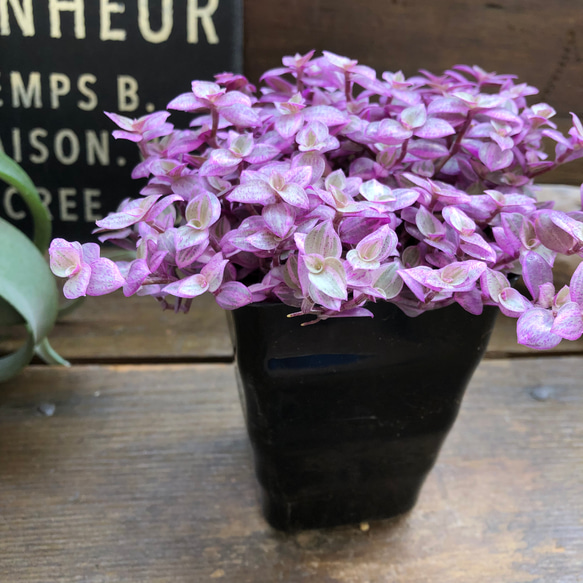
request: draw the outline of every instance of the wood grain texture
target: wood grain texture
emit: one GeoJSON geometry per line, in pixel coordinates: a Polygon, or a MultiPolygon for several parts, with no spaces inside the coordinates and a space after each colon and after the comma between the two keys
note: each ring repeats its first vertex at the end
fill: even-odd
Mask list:
{"type": "MultiPolygon", "coordinates": [[[[78,311],[57,324],[50,337],[51,343],[60,354],[74,363],[181,363],[211,361],[225,362],[231,360],[233,355],[224,313],[216,304],[204,301],[199,309],[194,307],[189,315],[160,312],[156,304],[145,298],[125,298],[119,295],[89,298],[78,311]]],[[[556,348],[543,352],[533,350],[517,344],[516,333],[516,320],[499,315],[498,319],[486,353],[486,358],[525,356],[543,357],[555,354],[583,354],[583,339],[574,342],[564,341],[556,348]]],[[[13,350],[19,345],[18,332],[0,329],[0,354],[13,350]],[[2,340],[2,331],[11,335],[2,340]]],[[[568,281],[567,272],[573,265],[566,263],[562,280],[568,281]]]]}
{"type": "Polygon", "coordinates": [[[16,380],[2,387],[0,402],[0,581],[8,583],[84,582],[99,583],[172,583],[220,580],[236,583],[312,582],[347,583],[458,583],[579,582],[583,569],[583,419],[583,358],[484,361],[475,375],[456,424],[413,512],[392,521],[371,523],[369,531],[349,527],[284,535],[269,529],[260,516],[255,499],[255,485],[231,365],[115,366],[78,366],[70,370],[32,367],[16,380]],[[42,402],[56,405],[50,418],[38,411],[42,402]]]}
{"type": "MultiPolygon", "coordinates": [[[[209,294],[197,298],[188,314],[163,311],[154,299],[146,297],[125,298],[120,291],[108,296],[88,297],[78,309],[60,320],[50,335],[51,344],[60,354],[74,362],[141,362],[217,360],[231,359],[232,353],[224,313],[209,294]]],[[[14,350],[17,345],[17,340],[0,342],[0,351],[14,350]]]]}
{"type": "Polygon", "coordinates": [[[550,102],[563,117],[570,111],[583,112],[583,9],[579,3],[568,0],[513,0],[476,2],[467,0],[370,0],[364,3],[353,0],[250,0],[245,3],[245,71],[255,82],[264,70],[278,66],[282,56],[315,49],[325,49],[354,58],[378,70],[402,70],[409,76],[422,67],[437,73],[460,62],[479,65],[487,70],[517,74],[521,80],[541,89],[540,99],[550,102]]]}
{"type": "MultiPolygon", "coordinates": [[[[151,305],[146,310],[142,298],[138,300],[143,311],[124,298],[90,298],[83,309],[76,314],[73,322],[66,320],[58,324],[51,335],[51,343],[60,354],[74,363],[180,363],[214,361],[226,362],[234,358],[224,314],[217,306],[209,304],[206,311],[196,311],[191,315],[177,315],[177,326],[172,323],[173,314],[159,315],[151,305]],[[105,314],[112,307],[119,315],[119,320],[93,320],[93,315],[103,309],[105,314]],[[141,320],[136,320],[135,315],[141,315],[141,320]]],[[[563,354],[583,354],[583,339],[574,342],[564,341],[557,347],[549,351],[534,351],[516,343],[516,320],[499,315],[498,319],[486,353],[486,358],[498,358],[520,356],[542,357],[563,354]]],[[[14,350],[19,344],[18,331],[7,331],[11,335],[0,342],[0,354],[14,350]]]]}
{"type": "MultiPolygon", "coordinates": [[[[209,294],[196,298],[188,314],[163,311],[152,298],[140,297],[125,298],[120,291],[108,296],[86,298],[85,302],[75,311],[61,320],[49,337],[53,346],[61,355],[75,363],[106,363],[228,361],[233,355],[224,312],[209,294]]],[[[515,320],[500,317],[489,346],[487,357],[542,354],[516,344],[515,320]]],[[[576,210],[580,202],[580,188],[563,184],[542,184],[538,195],[541,200],[556,200],[556,208],[566,211],[576,210]]],[[[557,260],[555,266],[555,282],[557,289],[568,283],[580,259],[576,256],[557,260]]],[[[3,331],[0,327],[0,354],[15,350],[20,343],[17,331],[3,331]],[[3,339],[2,332],[11,334],[3,339]]],[[[576,342],[565,341],[549,353],[571,354],[583,352],[583,339],[576,342]]]]}

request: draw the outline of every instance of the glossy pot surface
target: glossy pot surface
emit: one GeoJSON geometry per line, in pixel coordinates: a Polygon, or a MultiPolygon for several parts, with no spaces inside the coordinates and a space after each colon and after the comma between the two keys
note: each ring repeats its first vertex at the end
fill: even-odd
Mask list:
{"type": "Polygon", "coordinates": [[[236,355],[238,382],[262,496],[263,512],[272,526],[285,530],[323,527],[391,517],[407,511],[415,504],[421,487],[458,412],[463,393],[486,348],[498,311],[487,307],[481,316],[475,316],[454,305],[410,318],[388,302],[368,306],[375,318],[336,318],[301,327],[302,318],[286,318],[295,309],[276,303],[250,305],[232,312],[232,332],[236,355]]]}

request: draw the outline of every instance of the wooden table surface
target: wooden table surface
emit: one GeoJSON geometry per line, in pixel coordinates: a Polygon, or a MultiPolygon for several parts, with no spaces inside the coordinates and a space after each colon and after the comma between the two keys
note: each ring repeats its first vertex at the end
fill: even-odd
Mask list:
{"type": "MultiPolygon", "coordinates": [[[[423,490],[418,505],[407,515],[361,528],[355,526],[285,535],[268,529],[258,510],[251,462],[233,376],[232,355],[223,314],[205,299],[187,316],[159,312],[149,299],[125,300],[118,295],[91,300],[58,325],[51,338],[54,347],[74,363],[70,370],[34,365],[13,381],[0,386],[0,583],[167,583],[218,581],[233,583],[515,583],[583,583],[583,341],[564,345],[544,355],[516,346],[512,322],[500,318],[487,354],[471,382],[458,419],[423,490]]],[[[559,128],[568,128],[570,110],[582,114],[581,6],[566,0],[522,0],[475,3],[468,0],[372,0],[366,4],[347,0],[258,0],[245,2],[245,71],[254,81],[265,68],[277,66],[282,55],[327,48],[376,67],[413,74],[422,66],[438,72],[463,59],[489,70],[518,73],[521,80],[541,87],[540,99],[556,106],[559,128]]],[[[583,160],[553,172],[546,180],[579,184],[583,170],[583,160]]],[[[0,342],[0,350],[15,347],[14,339],[0,342]]]]}
{"type": "Polygon", "coordinates": [[[459,417],[413,511],[397,519],[370,524],[368,531],[355,526],[285,535],[269,528],[259,513],[249,450],[238,400],[224,315],[212,303],[202,301],[187,316],[158,311],[154,300],[116,296],[91,299],[59,324],[52,337],[54,346],[74,363],[70,369],[33,365],[13,381],[0,386],[0,583],[48,583],[57,582],[124,583],[224,581],[236,583],[310,582],[325,583],[503,583],[526,582],[573,583],[583,581],[583,343],[569,344],[547,355],[516,347],[511,320],[500,319],[486,357],[471,383],[459,417]]]}
{"type": "MultiPolygon", "coordinates": [[[[369,524],[369,529],[353,526],[285,535],[268,528],[259,511],[251,459],[238,398],[225,315],[210,298],[200,297],[188,315],[162,312],[152,298],[125,298],[120,294],[90,299],[60,322],[50,337],[53,346],[74,364],[70,369],[33,365],[13,381],[0,385],[0,583],[173,583],[221,580],[231,583],[313,582],[318,583],[583,583],[583,341],[565,343],[545,354],[517,346],[513,320],[499,318],[485,358],[472,380],[457,421],[413,511],[397,519],[369,524]]],[[[567,209],[579,199],[578,189],[560,186],[567,209]]],[[[3,338],[0,351],[14,349],[18,338],[3,338]]],[[[572,263],[559,268],[559,281],[567,283],[572,263]]],[[[542,194],[555,198],[557,186],[542,194]]]]}

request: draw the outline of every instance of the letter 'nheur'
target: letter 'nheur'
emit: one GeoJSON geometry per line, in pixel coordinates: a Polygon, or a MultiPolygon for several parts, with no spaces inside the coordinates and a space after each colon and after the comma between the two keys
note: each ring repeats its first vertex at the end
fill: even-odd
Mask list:
{"type": "MultiPolygon", "coordinates": [[[[23,37],[34,37],[40,24],[35,18],[32,0],[0,0],[0,36],[9,36],[18,28],[23,37]]],[[[157,29],[153,29],[150,14],[150,5],[153,0],[137,0],[138,29],[144,40],[153,44],[163,43],[169,39],[174,29],[174,20],[183,21],[180,17],[175,18],[174,0],[155,0],[160,4],[161,21],[157,29]]],[[[208,44],[218,44],[219,40],[213,20],[213,16],[219,7],[220,0],[207,0],[203,6],[199,6],[200,0],[186,0],[186,43],[196,45],[199,41],[199,22],[208,44]]],[[[43,0],[48,3],[49,27],[50,38],[63,38],[61,17],[63,13],[72,13],[72,20],[74,39],[85,39],[87,34],[85,4],[85,0],[43,0]]],[[[108,0],[99,0],[99,40],[104,41],[126,41],[127,33],[124,27],[125,2],[108,0]]],[[[183,7],[185,2],[176,2],[183,7]]],[[[38,7],[39,1],[35,0],[34,4],[38,7]]]]}

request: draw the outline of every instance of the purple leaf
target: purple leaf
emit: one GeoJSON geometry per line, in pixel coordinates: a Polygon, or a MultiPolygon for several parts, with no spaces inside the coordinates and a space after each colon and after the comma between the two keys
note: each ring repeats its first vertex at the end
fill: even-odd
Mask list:
{"type": "Polygon", "coordinates": [[[322,222],[318,227],[311,230],[305,238],[304,249],[306,254],[318,254],[324,257],[331,257],[340,258],[342,251],[342,244],[330,221],[322,222]]]}
{"type": "Polygon", "coordinates": [[[282,239],[288,236],[294,224],[295,217],[295,213],[292,207],[282,203],[277,204],[268,205],[263,208],[262,215],[268,228],[276,235],[282,239]]]}
{"type": "Polygon", "coordinates": [[[421,138],[432,139],[442,138],[456,133],[455,129],[447,121],[434,117],[428,119],[425,124],[415,130],[414,131],[414,135],[421,138]]]}
{"type": "Polygon", "coordinates": [[[91,276],[91,267],[87,264],[81,264],[75,274],[66,281],[63,288],[63,294],[68,299],[75,299],[86,295],[91,276]]]}
{"type": "Polygon", "coordinates": [[[551,332],[565,339],[574,341],[580,338],[583,333],[583,320],[580,306],[574,302],[568,302],[559,309],[555,317],[551,332]]]}
{"type": "Polygon", "coordinates": [[[348,124],[349,119],[347,114],[333,107],[325,105],[317,105],[315,106],[309,107],[303,110],[306,122],[317,121],[321,122],[330,127],[333,126],[348,124]]]}
{"type": "Polygon", "coordinates": [[[234,281],[230,281],[221,286],[215,296],[218,305],[224,309],[233,310],[249,304],[253,302],[253,296],[247,287],[240,282],[234,281]]]}
{"type": "Polygon", "coordinates": [[[534,251],[529,251],[522,256],[520,260],[522,267],[522,274],[524,282],[528,289],[534,301],[539,300],[539,294],[540,286],[545,283],[552,282],[553,276],[551,267],[543,257],[534,251]]]}
{"type": "Polygon", "coordinates": [[[168,294],[183,298],[192,298],[201,295],[209,289],[209,284],[206,278],[201,274],[197,274],[172,283],[164,287],[163,291],[168,294]]]}
{"type": "Polygon", "coordinates": [[[542,308],[532,308],[522,314],[518,320],[517,327],[517,338],[519,343],[531,348],[541,350],[550,349],[558,345],[561,340],[561,336],[555,334],[551,331],[554,323],[554,319],[551,312],[542,308]]]}
{"type": "Polygon", "coordinates": [[[571,278],[570,283],[570,296],[571,300],[575,302],[583,309],[583,263],[580,263],[575,270],[571,278]]]}
{"type": "Polygon", "coordinates": [[[498,297],[498,301],[502,312],[509,317],[517,317],[524,312],[532,307],[532,304],[516,289],[508,287],[501,291],[498,297]]]}
{"type": "Polygon", "coordinates": [[[303,188],[297,184],[293,183],[288,184],[281,190],[278,193],[283,201],[294,207],[305,209],[309,209],[309,200],[307,195],[303,188]]]}
{"type": "Polygon", "coordinates": [[[234,188],[227,197],[229,201],[265,205],[277,202],[276,196],[274,190],[265,182],[258,180],[252,180],[234,188]]]}
{"type": "Polygon", "coordinates": [[[277,117],[274,126],[276,131],[284,138],[290,138],[296,134],[302,127],[304,122],[304,115],[302,111],[295,114],[288,114],[277,117]]]}
{"type": "Polygon", "coordinates": [[[320,291],[332,298],[344,300],[347,299],[346,274],[342,262],[334,257],[328,257],[324,258],[314,255],[305,255],[304,261],[308,270],[308,276],[310,283],[320,291]]]}
{"type": "Polygon", "coordinates": [[[509,167],[515,158],[511,150],[501,150],[500,146],[494,142],[489,142],[480,147],[479,154],[480,159],[488,169],[493,172],[499,170],[509,167]]]}
{"type": "Polygon", "coordinates": [[[257,127],[261,125],[260,119],[256,112],[249,106],[238,104],[237,104],[220,109],[220,115],[236,126],[242,128],[253,127],[257,127]]]}

